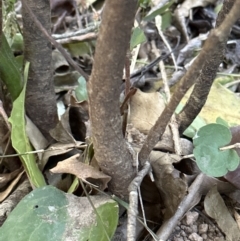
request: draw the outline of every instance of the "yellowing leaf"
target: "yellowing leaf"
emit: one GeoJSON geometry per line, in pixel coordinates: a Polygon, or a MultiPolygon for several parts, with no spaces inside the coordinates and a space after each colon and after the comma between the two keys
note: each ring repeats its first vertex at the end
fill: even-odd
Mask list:
{"type": "MultiPolygon", "coordinates": [[[[229,123],[233,123],[238,124],[240,125],[240,108],[239,110],[240,102],[240,98],[238,97],[232,92],[218,83],[214,83],[209,94],[207,101],[199,115],[201,117],[208,123],[215,123],[217,118],[220,117],[229,123]]],[[[180,103],[185,104],[192,90],[191,88],[180,103]]]]}

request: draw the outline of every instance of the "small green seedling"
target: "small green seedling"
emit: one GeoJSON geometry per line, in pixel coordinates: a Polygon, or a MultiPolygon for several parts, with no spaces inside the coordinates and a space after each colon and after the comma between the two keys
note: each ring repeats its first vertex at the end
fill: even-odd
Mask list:
{"type": "Polygon", "coordinates": [[[239,157],[236,151],[232,149],[221,151],[220,148],[225,146],[229,144],[231,140],[232,136],[229,128],[223,125],[219,124],[209,124],[201,128],[200,128],[196,135],[193,139],[194,148],[193,153],[195,157],[197,165],[202,172],[209,176],[216,177],[220,177],[226,175],[229,171],[233,171],[238,167],[239,163],[239,157]]]}

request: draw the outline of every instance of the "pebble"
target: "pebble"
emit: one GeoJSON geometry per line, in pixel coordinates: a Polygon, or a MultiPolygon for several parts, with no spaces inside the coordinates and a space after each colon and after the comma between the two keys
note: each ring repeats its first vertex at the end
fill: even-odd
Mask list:
{"type": "Polygon", "coordinates": [[[185,240],[181,237],[179,238],[174,238],[174,240],[172,241],[183,241],[185,240]]]}
{"type": "Polygon", "coordinates": [[[185,232],[185,231],[182,230],[180,233],[182,237],[183,237],[187,236],[185,232]]]}
{"type": "Polygon", "coordinates": [[[197,220],[199,216],[199,213],[194,211],[190,212],[187,212],[187,213],[185,217],[185,222],[187,225],[191,225],[195,223],[197,220]]]}
{"type": "Polygon", "coordinates": [[[208,238],[207,234],[205,233],[201,235],[203,239],[203,240],[207,240],[208,238]]]}
{"type": "Polygon", "coordinates": [[[190,228],[192,227],[187,227],[185,226],[183,230],[188,234],[190,234],[194,231],[190,228]]]}
{"type": "Polygon", "coordinates": [[[200,224],[198,228],[199,234],[207,233],[208,229],[208,224],[200,224]]]}
{"type": "Polygon", "coordinates": [[[212,240],[217,241],[224,241],[224,238],[222,237],[216,237],[212,240]]]}
{"type": "Polygon", "coordinates": [[[192,228],[192,232],[197,233],[198,233],[198,226],[196,225],[192,225],[191,228],[192,228]]]}
{"type": "Polygon", "coordinates": [[[196,233],[192,233],[191,236],[190,234],[188,238],[192,241],[203,241],[203,238],[196,233]]]}

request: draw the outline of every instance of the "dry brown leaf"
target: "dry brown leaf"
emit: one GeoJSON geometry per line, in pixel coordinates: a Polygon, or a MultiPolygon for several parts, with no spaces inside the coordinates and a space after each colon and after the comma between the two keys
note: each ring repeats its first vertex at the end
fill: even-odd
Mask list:
{"type": "MultiPolygon", "coordinates": [[[[173,153],[175,152],[174,147],[174,143],[173,139],[172,132],[169,127],[168,125],[161,139],[156,145],[154,148],[155,149],[167,151],[173,153]]],[[[180,148],[181,146],[182,155],[186,155],[194,153],[193,152],[193,146],[192,142],[186,139],[180,138],[180,148]]]]}
{"type": "Polygon", "coordinates": [[[18,169],[12,172],[8,173],[0,174],[0,188],[2,188],[9,182],[15,178],[22,170],[22,168],[21,168],[19,169],[18,169]]]}
{"type": "Polygon", "coordinates": [[[228,210],[221,196],[217,190],[217,186],[214,186],[208,193],[205,198],[204,203],[204,207],[207,214],[216,221],[219,227],[224,233],[226,236],[226,240],[229,241],[235,241],[240,240],[240,231],[236,222],[231,215],[228,210]]]}
{"type": "Polygon", "coordinates": [[[147,135],[149,131],[155,123],[158,118],[164,109],[165,107],[165,103],[163,98],[160,94],[159,92],[145,93],[138,89],[134,96],[133,95],[130,101],[130,109],[129,122],[133,124],[133,126],[139,130],[141,132],[147,135]]]}
{"type": "Polygon", "coordinates": [[[157,186],[162,198],[166,208],[165,219],[169,218],[173,216],[186,193],[188,188],[187,180],[184,175],[174,168],[172,164],[179,161],[181,158],[177,155],[172,155],[167,153],[152,151],[150,155],[150,162],[152,166],[155,179],[156,186],[157,186]]]}
{"type": "Polygon", "coordinates": [[[60,143],[56,143],[52,145],[47,149],[46,150],[43,154],[41,161],[40,159],[39,167],[42,171],[43,169],[48,161],[48,160],[51,156],[55,156],[67,153],[68,152],[69,152],[75,148],[81,147],[80,146],[84,143],[80,142],[76,142],[76,144],[71,143],[65,144],[60,143]]]}
{"type": "Polygon", "coordinates": [[[107,183],[111,180],[111,177],[99,171],[94,168],[79,161],[80,154],[77,154],[63,161],[58,163],[57,166],[49,170],[53,173],[67,173],[72,174],[76,176],[80,179],[84,180],[98,186],[99,189],[103,190],[107,187],[107,183]]]}
{"type": "Polygon", "coordinates": [[[67,108],[67,109],[63,115],[62,114],[61,119],[54,129],[50,130],[50,133],[53,138],[59,142],[64,143],[73,143],[75,144],[76,142],[72,135],[71,130],[69,123],[69,108],[67,108]]]}
{"type": "MultiPolygon", "coordinates": [[[[39,150],[44,149],[47,147],[48,143],[47,139],[46,139],[37,127],[31,120],[31,119],[26,116],[26,129],[27,135],[31,143],[35,150],[39,150]]],[[[43,154],[44,153],[37,153],[39,159],[41,159],[43,154]]]]}
{"type": "Polygon", "coordinates": [[[0,202],[1,202],[7,198],[10,193],[11,193],[13,189],[16,185],[22,176],[25,171],[22,171],[22,172],[18,174],[18,175],[10,184],[7,188],[7,189],[2,192],[0,192],[0,202]]]}

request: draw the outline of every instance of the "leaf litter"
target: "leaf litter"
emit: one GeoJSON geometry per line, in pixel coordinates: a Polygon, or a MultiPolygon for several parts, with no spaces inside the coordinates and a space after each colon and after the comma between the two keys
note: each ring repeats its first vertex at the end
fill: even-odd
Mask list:
{"type": "MultiPolygon", "coordinates": [[[[183,221],[182,225],[177,226],[177,233],[183,231],[189,238],[184,240],[200,240],[201,237],[208,240],[214,240],[215,236],[206,238],[207,230],[200,226],[207,222],[209,226],[208,229],[213,228],[218,226],[226,236],[228,240],[237,240],[239,231],[236,227],[236,223],[232,218],[224,205],[223,200],[216,190],[211,189],[213,182],[218,184],[218,188],[223,189],[222,193],[227,194],[227,190],[233,191],[234,187],[217,179],[211,179],[207,176],[204,183],[199,187],[199,200],[190,202],[189,206],[185,207],[186,217],[183,221]],[[202,196],[207,194],[204,203],[205,212],[214,220],[210,222],[205,216],[201,224],[197,222],[196,213],[203,213],[203,202],[200,202],[197,212],[194,210],[187,212],[197,205],[202,196]],[[233,235],[221,224],[221,218],[227,218],[234,229],[233,235]],[[199,227],[191,227],[192,231],[187,230],[187,225],[191,224],[199,227]],[[213,210],[220,213],[220,217],[212,214],[213,210]],[[214,206],[216,198],[221,205],[214,206]],[[219,211],[224,209],[224,215],[219,211]],[[187,221],[192,218],[193,221],[187,221]],[[210,190],[208,194],[206,190],[210,190]]],[[[196,176],[197,166],[188,174],[183,161],[190,162],[194,167],[194,161],[190,158],[186,160],[181,160],[181,157],[174,155],[174,143],[171,139],[171,150],[167,149],[165,145],[160,145],[164,142],[164,138],[158,144],[152,155],[156,155],[153,164],[156,177],[156,184],[150,184],[159,186],[157,190],[162,190],[164,205],[161,210],[165,211],[163,221],[172,216],[176,211],[187,194],[188,188],[196,176]],[[177,166],[180,162],[181,172],[177,166]]],[[[200,35],[202,31],[201,27],[195,27],[200,14],[211,26],[215,17],[208,19],[206,13],[201,12],[205,7],[213,16],[216,15],[212,9],[207,9],[213,5],[217,7],[216,1],[183,1],[185,2],[176,9],[174,13],[177,23],[180,27],[171,26],[165,33],[168,34],[168,39],[173,46],[176,42],[175,33],[180,37],[181,33],[188,42],[185,50],[181,44],[179,54],[177,53],[177,63],[183,67],[192,61],[193,55],[201,47],[203,39],[200,35]]],[[[129,122],[139,131],[146,135],[156,120],[163,110],[165,105],[163,96],[154,90],[160,90],[162,85],[158,83],[161,75],[157,66],[153,66],[143,77],[148,80],[144,82],[145,87],[153,93],[141,93],[140,89],[130,100],[130,113],[129,122]]],[[[214,84],[206,104],[199,116],[203,118],[206,123],[216,122],[216,118],[220,116],[229,123],[239,124],[238,97],[224,87],[218,84],[214,84]]],[[[72,132],[69,116],[69,107],[68,107],[58,126],[52,133],[53,137],[58,143],[51,146],[49,150],[52,148],[52,153],[45,152],[40,160],[43,160],[42,170],[48,162],[50,157],[65,153],[75,148],[79,140],[75,139],[72,132]],[[54,145],[58,146],[59,150],[54,150],[54,145]]],[[[160,39],[153,22],[149,22],[144,29],[147,41],[141,44],[141,50],[139,54],[140,59],[150,62],[155,58],[151,51],[153,41],[157,42],[157,47],[166,52],[168,51],[160,39]]],[[[60,162],[52,170],[57,170],[62,173],[70,173],[84,179],[88,177],[86,175],[88,168],[86,164],[77,162],[72,163],[72,168],[68,169],[69,160],[76,158],[76,156],[71,156],[60,162]],[[82,169],[83,173],[77,171],[82,169]]],[[[58,1],[51,1],[52,5],[52,10],[60,17],[63,6],[67,8],[69,16],[65,20],[67,24],[74,8],[71,1],[70,5],[65,1],[62,6],[56,4],[58,1]]],[[[233,172],[228,173],[224,178],[238,187],[239,183],[237,177],[239,172],[237,168],[233,177],[231,176],[233,172]]],[[[144,141],[144,135],[131,135],[131,140],[140,148],[144,141]],[[135,137],[139,137],[140,141],[135,137]]],[[[76,59],[80,64],[84,64],[87,69],[91,65],[88,61],[91,54],[84,49],[87,57],[76,59]]],[[[229,45],[227,55],[229,65],[237,63],[234,52],[230,52],[230,47],[229,45]]],[[[62,90],[74,90],[76,86],[76,76],[66,76],[73,79],[72,85],[63,88],[62,90]]],[[[191,154],[191,149],[187,149],[182,148],[184,155],[191,154]]],[[[160,3],[154,3],[152,10],[161,8],[160,3]]],[[[57,31],[63,31],[60,24],[54,29],[57,31]]],[[[166,64],[172,64],[171,58],[166,58],[166,64]]],[[[175,235],[169,240],[182,240],[175,235]]],[[[169,77],[174,73],[170,70],[167,70],[169,77]]],[[[240,45],[236,42],[235,46],[230,46],[237,49],[240,45]]],[[[87,1],[86,8],[95,1],[91,2],[87,1]]],[[[143,64],[139,63],[136,67],[141,69],[143,64]]],[[[151,200],[151,198],[143,192],[147,200],[151,200]]],[[[221,66],[221,74],[226,70],[221,66]]],[[[95,171],[88,176],[90,177],[94,176],[95,171]]],[[[107,180],[102,186],[105,188],[107,184],[107,180]]],[[[201,126],[195,128],[196,132],[201,126]]],[[[206,22],[204,26],[208,26],[206,22]]],[[[77,19],[75,21],[77,25],[77,19]]]]}

